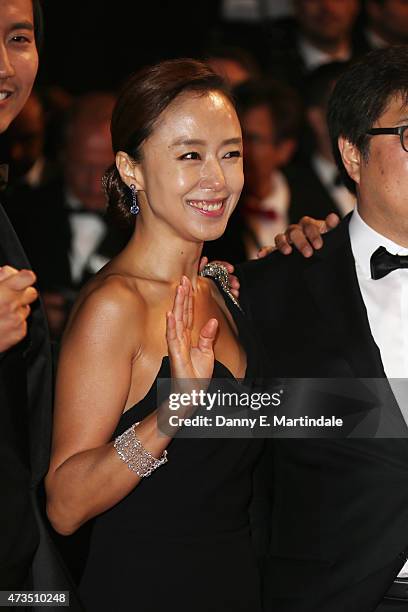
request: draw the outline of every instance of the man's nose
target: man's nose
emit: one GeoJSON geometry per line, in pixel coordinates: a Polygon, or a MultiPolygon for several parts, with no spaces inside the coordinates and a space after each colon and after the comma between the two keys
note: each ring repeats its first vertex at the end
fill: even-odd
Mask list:
{"type": "Polygon", "coordinates": [[[14,76],[15,73],[14,68],[10,60],[9,54],[7,49],[4,44],[0,44],[0,79],[8,78],[14,76]]]}
{"type": "Polygon", "coordinates": [[[200,182],[200,187],[204,189],[216,191],[221,191],[225,186],[225,179],[223,170],[220,164],[217,160],[211,160],[206,163],[203,168],[201,177],[200,182]]]}

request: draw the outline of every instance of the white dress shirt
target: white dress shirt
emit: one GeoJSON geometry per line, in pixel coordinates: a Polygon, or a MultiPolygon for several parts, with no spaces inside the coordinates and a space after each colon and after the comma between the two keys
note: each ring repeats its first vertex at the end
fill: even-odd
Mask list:
{"type": "Polygon", "coordinates": [[[24,175],[24,182],[32,188],[40,187],[43,177],[45,166],[46,161],[44,156],[40,156],[42,157],[38,158],[28,172],[24,175]]]}
{"type": "Polygon", "coordinates": [[[247,223],[257,240],[257,245],[254,241],[251,236],[245,236],[244,241],[248,259],[256,259],[260,244],[261,247],[274,244],[274,240],[276,235],[285,231],[288,225],[288,213],[290,202],[290,189],[286,178],[283,173],[279,171],[275,171],[271,177],[271,191],[259,204],[259,209],[267,211],[272,211],[276,213],[276,219],[269,219],[254,215],[248,215],[247,219],[247,223]]]}
{"type": "Polygon", "coordinates": [[[385,372],[388,378],[408,378],[408,269],[398,269],[377,280],[371,279],[370,262],[371,256],[380,246],[384,246],[391,254],[408,255],[408,248],[402,247],[378,233],[366,224],[355,209],[350,222],[349,228],[352,250],[356,265],[357,277],[362,295],[367,311],[371,332],[380,352],[385,372]]]}
{"type": "Polygon", "coordinates": [[[106,264],[109,260],[95,253],[96,249],[103,239],[107,231],[107,226],[101,218],[90,210],[88,214],[80,213],[76,214],[75,209],[81,208],[81,203],[71,194],[67,194],[66,199],[67,205],[72,211],[69,216],[69,220],[71,228],[72,234],[71,250],[69,256],[72,278],[75,282],[79,282],[86,266],[89,271],[95,273],[106,264]]]}
{"type": "Polygon", "coordinates": [[[351,48],[345,48],[333,54],[328,53],[319,49],[310,43],[307,39],[302,36],[299,36],[298,45],[299,52],[305,64],[307,71],[311,71],[323,65],[337,61],[347,61],[351,59],[352,53],[351,48]]]}
{"type": "MultiPolygon", "coordinates": [[[[385,373],[389,379],[408,379],[408,269],[398,269],[377,280],[371,279],[370,262],[371,256],[380,246],[384,246],[390,254],[408,255],[408,248],[402,247],[378,233],[366,224],[355,209],[349,224],[349,228],[352,251],[355,260],[357,277],[364,303],[366,307],[371,333],[380,352],[385,373]]],[[[407,417],[406,395],[405,391],[397,381],[389,380],[391,387],[406,421],[407,417]]],[[[402,569],[398,576],[408,577],[408,561],[402,569]]]]}

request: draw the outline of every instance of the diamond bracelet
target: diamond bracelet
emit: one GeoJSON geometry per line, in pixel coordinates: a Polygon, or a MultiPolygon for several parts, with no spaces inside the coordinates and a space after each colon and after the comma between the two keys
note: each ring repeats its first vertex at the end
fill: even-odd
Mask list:
{"type": "Polygon", "coordinates": [[[149,476],[156,469],[168,461],[167,456],[167,450],[165,450],[159,459],[155,458],[150,452],[145,449],[140,441],[137,437],[135,432],[136,424],[134,424],[114,440],[114,447],[121,459],[127,464],[128,468],[135,472],[141,478],[149,476]]]}

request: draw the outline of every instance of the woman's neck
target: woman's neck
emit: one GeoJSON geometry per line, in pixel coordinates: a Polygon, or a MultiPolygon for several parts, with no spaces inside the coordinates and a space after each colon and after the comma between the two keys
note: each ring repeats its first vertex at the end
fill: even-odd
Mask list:
{"type": "Polygon", "coordinates": [[[127,267],[132,269],[132,274],[147,276],[152,279],[177,285],[183,275],[188,276],[195,290],[197,283],[199,263],[204,242],[197,242],[185,239],[170,228],[158,228],[148,227],[138,218],[136,228],[123,254],[126,258],[127,267]]]}

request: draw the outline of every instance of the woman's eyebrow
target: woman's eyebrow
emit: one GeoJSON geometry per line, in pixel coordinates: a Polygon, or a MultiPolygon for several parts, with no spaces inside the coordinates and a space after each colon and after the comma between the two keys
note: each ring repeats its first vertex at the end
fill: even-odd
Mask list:
{"type": "MultiPolygon", "coordinates": [[[[205,145],[207,141],[199,139],[188,139],[180,138],[171,143],[170,147],[185,145],[205,145]]],[[[238,144],[236,145],[242,144],[242,138],[238,137],[227,139],[220,144],[224,145],[233,144],[238,144]]]]}

